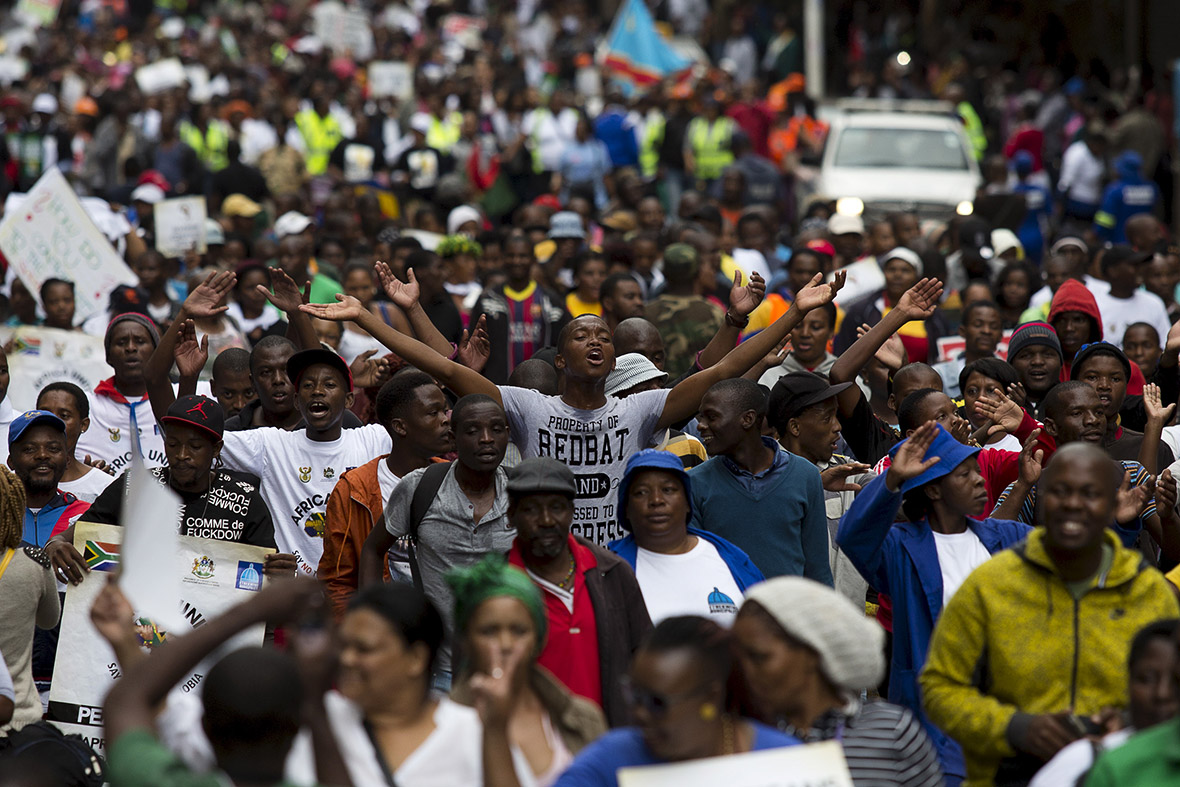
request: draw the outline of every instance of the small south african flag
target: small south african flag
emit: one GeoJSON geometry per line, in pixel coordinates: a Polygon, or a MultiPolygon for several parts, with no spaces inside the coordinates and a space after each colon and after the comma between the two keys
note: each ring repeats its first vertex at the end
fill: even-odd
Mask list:
{"type": "Polygon", "coordinates": [[[113,543],[93,541],[87,540],[84,551],[84,558],[87,565],[92,570],[108,572],[114,571],[119,566],[119,544],[113,543]]]}

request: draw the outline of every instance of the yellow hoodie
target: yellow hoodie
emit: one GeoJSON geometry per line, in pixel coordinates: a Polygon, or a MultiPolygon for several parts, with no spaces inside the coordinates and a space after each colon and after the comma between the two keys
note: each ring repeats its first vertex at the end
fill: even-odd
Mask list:
{"type": "Polygon", "coordinates": [[[966,786],[992,784],[998,770],[1008,758],[1025,758],[1009,743],[1010,732],[1023,733],[1030,714],[1069,712],[1086,717],[1108,706],[1125,707],[1129,643],[1143,626],[1161,619],[1177,617],[1180,607],[1162,575],[1144,561],[1138,552],[1123,546],[1111,529],[1105,532],[1106,541],[1114,550],[1110,567],[1076,602],[1045,551],[1043,528],[1037,528],[1020,544],[998,554],[971,573],[946,606],[935,627],[920,682],[924,707],[931,721],[963,746],[967,770],[966,786]]]}

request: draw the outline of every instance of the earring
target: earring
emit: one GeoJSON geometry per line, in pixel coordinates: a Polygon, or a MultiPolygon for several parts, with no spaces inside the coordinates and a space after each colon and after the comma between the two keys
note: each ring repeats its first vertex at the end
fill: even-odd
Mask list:
{"type": "Polygon", "coordinates": [[[700,717],[703,721],[711,721],[717,718],[718,711],[717,706],[712,703],[707,702],[707,703],[702,704],[699,711],[700,717]]]}

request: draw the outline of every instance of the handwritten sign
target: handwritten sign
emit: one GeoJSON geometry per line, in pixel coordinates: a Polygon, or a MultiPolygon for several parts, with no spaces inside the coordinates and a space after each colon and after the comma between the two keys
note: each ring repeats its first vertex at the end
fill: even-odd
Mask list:
{"type": "Polygon", "coordinates": [[[325,46],[339,54],[349,52],[357,61],[367,61],[373,57],[374,43],[370,21],[367,14],[362,10],[345,6],[335,0],[327,0],[315,6],[312,10],[314,21],[314,34],[322,41],[325,46]]]}
{"type": "Polygon", "coordinates": [[[48,278],[59,278],[72,281],[76,284],[76,318],[83,320],[106,308],[110,292],[120,285],[135,284],[138,279],[91,219],[70,188],[61,171],[53,167],[42,176],[15,210],[8,210],[0,226],[0,249],[30,292],[38,301],[41,284],[48,278]]]}
{"type": "Polygon", "coordinates": [[[726,787],[853,787],[841,745],[834,741],[825,742],[661,765],[624,768],[617,770],[618,787],[715,787],[722,784],[726,787]]]}
{"type": "Polygon", "coordinates": [[[207,216],[205,198],[198,196],[190,196],[164,200],[153,208],[156,233],[156,250],[166,257],[183,257],[185,253],[194,248],[199,253],[205,253],[206,247],[205,221],[207,216]]]}
{"type": "Polygon", "coordinates": [[[368,81],[371,96],[375,98],[386,97],[395,97],[401,100],[407,100],[414,95],[413,73],[409,63],[386,61],[376,61],[369,64],[368,71],[368,81]]]}

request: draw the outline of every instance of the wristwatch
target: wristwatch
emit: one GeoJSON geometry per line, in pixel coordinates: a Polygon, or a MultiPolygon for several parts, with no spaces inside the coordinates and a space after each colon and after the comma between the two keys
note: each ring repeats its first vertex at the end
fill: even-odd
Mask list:
{"type": "Polygon", "coordinates": [[[739,319],[734,317],[732,313],[727,310],[725,314],[725,322],[730,326],[739,329],[743,329],[748,325],[749,321],[748,315],[739,319]]]}

